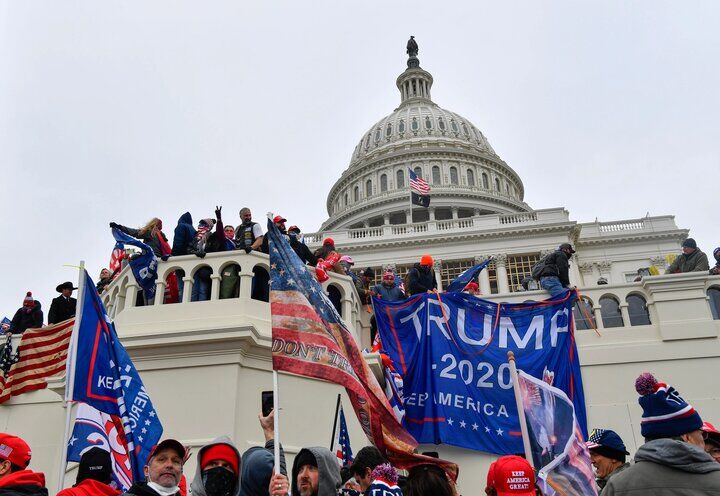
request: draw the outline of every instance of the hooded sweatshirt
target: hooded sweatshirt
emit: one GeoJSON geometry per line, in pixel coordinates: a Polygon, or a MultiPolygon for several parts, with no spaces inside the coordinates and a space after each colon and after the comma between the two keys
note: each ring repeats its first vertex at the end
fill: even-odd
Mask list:
{"type": "Polygon", "coordinates": [[[26,469],[8,474],[0,479],[0,496],[48,496],[48,492],[45,486],[45,478],[43,473],[30,471],[26,469]]]}
{"type": "Polygon", "coordinates": [[[174,256],[187,255],[191,244],[196,235],[196,231],[193,225],[192,217],[190,212],[186,212],[179,218],[174,234],[171,254],[174,256]]]}
{"type": "Polygon", "coordinates": [[[232,496],[238,496],[240,493],[240,475],[242,472],[241,455],[234,443],[228,436],[221,436],[201,448],[198,452],[197,457],[197,469],[190,486],[190,490],[193,496],[208,496],[202,479],[202,470],[200,465],[204,452],[211,447],[220,444],[224,444],[230,446],[236,453],[239,465],[239,472],[237,475],[237,482],[232,496]]]}
{"type": "Polygon", "coordinates": [[[300,496],[300,492],[297,486],[297,476],[301,467],[297,463],[302,453],[308,451],[314,455],[318,465],[318,487],[317,496],[337,496],[337,490],[341,485],[341,481],[340,468],[337,461],[337,457],[328,449],[323,447],[311,447],[301,449],[294,461],[292,471],[292,477],[291,481],[292,485],[292,496],[300,496]]]}
{"type": "MultiPolygon", "coordinates": [[[[268,490],[270,481],[274,467],[274,440],[268,440],[264,447],[251,447],[242,455],[241,472],[241,485],[240,496],[268,496],[269,492],[268,490]]],[[[280,470],[282,474],[287,474],[284,453],[281,446],[280,453],[280,470]]]]}
{"type": "Polygon", "coordinates": [[[122,491],[119,490],[107,484],[91,479],[85,479],[73,487],[64,489],[58,492],[56,496],[118,496],[122,491]]]}
{"type": "Polygon", "coordinates": [[[720,496],[720,465],[708,454],[703,449],[685,442],[671,439],[658,439],[646,443],[640,447],[635,456],[635,464],[610,479],[602,492],[602,496],[628,495],[637,496],[720,496]]]}
{"type": "Polygon", "coordinates": [[[28,313],[23,306],[19,309],[18,309],[11,322],[9,330],[13,333],[20,334],[29,329],[38,328],[42,327],[44,316],[41,304],[38,300],[34,300],[34,306],[28,313]]]}

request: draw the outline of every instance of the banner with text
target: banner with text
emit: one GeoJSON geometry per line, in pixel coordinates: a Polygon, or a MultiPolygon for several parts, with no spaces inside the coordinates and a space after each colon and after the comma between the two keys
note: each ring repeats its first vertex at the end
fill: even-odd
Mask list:
{"type": "Polygon", "coordinates": [[[577,293],[570,292],[549,300],[516,304],[504,303],[500,305],[463,293],[421,294],[401,302],[387,302],[373,297],[375,314],[384,352],[388,354],[404,380],[405,427],[421,443],[442,443],[499,454],[523,453],[521,432],[507,357],[507,351],[513,351],[519,368],[533,376],[547,380],[566,393],[575,405],[575,411],[583,433],[587,432],[585,403],[572,319],[572,309],[577,293]]]}

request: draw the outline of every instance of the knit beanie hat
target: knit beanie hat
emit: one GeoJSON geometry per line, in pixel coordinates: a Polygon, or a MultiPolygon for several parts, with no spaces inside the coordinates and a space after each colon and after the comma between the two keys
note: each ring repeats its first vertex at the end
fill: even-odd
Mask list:
{"type": "Polygon", "coordinates": [[[428,255],[424,255],[421,257],[420,264],[422,266],[432,266],[434,262],[432,256],[428,255]]]}
{"type": "Polygon", "coordinates": [[[31,292],[29,290],[26,294],[25,298],[23,300],[23,305],[29,304],[34,305],[34,299],[31,292]]]}
{"type": "Polygon", "coordinates": [[[298,454],[295,461],[294,466],[299,469],[306,465],[315,466],[313,467],[318,467],[317,460],[315,456],[311,451],[307,449],[302,449],[298,454]]]}
{"type": "Polygon", "coordinates": [[[383,273],[383,280],[388,280],[393,281],[395,280],[395,276],[394,272],[388,270],[383,273]]]}
{"type": "Polygon", "coordinates": [[[94,447],[82,454],[80,461],[76,481],[76,485],[87,479],[95,480],[103,483],[108,484],[112,481],[112,475],[111,458],[109,452],[99,447],[94,447]]]}
{"type": "Polygon", "coordinates": [[[372,482],[365,494],[381,494],[384,496],[402,496],[402,491],[397,484],[399,476],[396,470],[388,463],[376,466],[371,472],[372,482]]]}
{"type": "Polygon", "coordinates": [[[701,429],[703,423],[701,418],[694,408],[686,402],[673,387],[658,381],[651,373],[643,373],[636,380],[635,385],[636,391],[640,394],[639,403],[643,410],[641,425],[641,434],[647,438],[667,438],[689,433],[701,429]]]}
{"type": "Polygon", "coordinates": [[[218,460],[224,461],[230,464],[235,474],[239,474],[239,464],[238,454],[229,444],[220,443],[208,447],[203,450],[200,462],[201,470],[204,470],[211,461],[218,460]]]}

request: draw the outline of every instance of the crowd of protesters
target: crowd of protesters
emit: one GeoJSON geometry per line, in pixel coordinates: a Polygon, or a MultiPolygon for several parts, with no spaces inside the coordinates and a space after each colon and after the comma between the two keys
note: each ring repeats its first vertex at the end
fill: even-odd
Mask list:
{"type": "MultiPolygon", "coordinates": [[[[187,496],[188,490],[194,496],[399,496],[459,496],[455,483],[438,465],[419,464],[406,471],[396,470],[378,448],[369,445],[358,451],[351,464],[341,467],[337,454],[324,447],[305,447],[299,450],[288,473],[283,449],[280,445],[279,473],[274,470],[274,414],[272,410],[267,416],[258,416],[266,444],[241,452],[229,436],[221,436],[199,449],[196,456],[197,467],[188,489],[186,465],[189,455],[188,449],[176,439],[164,439],[152,449],[144,469],[145,479],[134,483],[122,496],[187,496]]],[[[716,495],[720,492],[720,432],[683,399],[671,385],[659,382],[650,373],[643,373],[634,381],[642,414],[640,429],[645,442],[637,451],[632,462],[628,461],[629,452],[620,436],[609,428],[599,428],[592,431],[586,444],[595,474],[598,493],[603,496],[661,496],[666,495],[689,496],[716,495]]],[[[31,450],[25,441],[11,434],[0,433],[0,496],[47,496],[44,474],[30,470],[31,450]]],[[[489,466],[484,494],[500,496],[535,496],[543,494],[536,471],[522,455],[500,456],[489,466]]],[[[122,493],[113,484],[110,454],[99,447],[86,450],[80,461],[75,484],[59,492],[59,496],[118,496],[122,493]]],[[[482,494],[483,490],[478,488],[467,494],[482,494]]]]}

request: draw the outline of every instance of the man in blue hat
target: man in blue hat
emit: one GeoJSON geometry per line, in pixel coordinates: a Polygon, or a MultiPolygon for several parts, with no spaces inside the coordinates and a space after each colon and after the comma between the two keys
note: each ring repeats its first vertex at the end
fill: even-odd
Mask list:
{"type": "Polygon", "coordinates": [[[590,452],[591,459],[596,475],[596,481],[600,494],[610,478],[628,468],[630,464],[626,462],[626,456],[629,455],[623,442],[619,435],[613,431],[608,429],[595,429],[591,432],[586,445],[590,452]]]}

